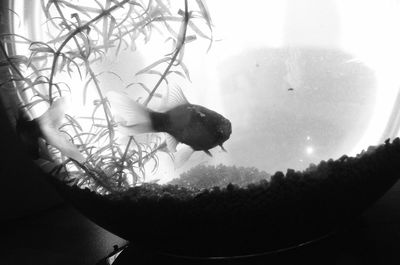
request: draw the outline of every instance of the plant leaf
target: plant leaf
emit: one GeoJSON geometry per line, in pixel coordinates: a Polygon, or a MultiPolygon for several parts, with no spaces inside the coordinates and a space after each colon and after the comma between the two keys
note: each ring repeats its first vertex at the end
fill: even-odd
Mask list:
{"type": "Polygon", "coordinates": [[[91,76],[86,83],[85,83],[83,91],[83,105],[86,105],[87,95],[87,90],[90,83],[93,80],[91,76]]]}
{"type": "Polygon", "coordinates": [[[29,47],[29,49],[33,52],[40,52],[51,53],[55,53],[55,52],[50,46],[45,43],[41,42],[32,42],[29,47]]]}
{"type": "Polygon", "coordinates": [[[146,67],[141,70],[134,75],[138,75],[143,74],[145,73],[148,73],[149,71],[157,66],[162,63],[168,62],[168,61],[172,59],[170,57],[167,57],[160,59],[146,67]]]}

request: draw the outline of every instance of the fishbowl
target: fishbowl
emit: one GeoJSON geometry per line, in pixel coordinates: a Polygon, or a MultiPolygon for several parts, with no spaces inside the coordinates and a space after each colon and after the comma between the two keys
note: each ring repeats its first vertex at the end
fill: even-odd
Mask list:
{"type": "Polygon", "coordinates": [[[34,1],[8,1],[6,25],[0,36],[1,104],[24,152],[63,196],[90,218],[113,233],[154,250],[179,255],[202,257],[221,257],[271,252],[303,245],[333,233],[363,211],[389,189],[398,179],[400,148],[399,132],[400,126],[400,2],[390,0],[368,1],[354,0],[216,1],[122,0],[116,1],[38,0],[34,1]]]}

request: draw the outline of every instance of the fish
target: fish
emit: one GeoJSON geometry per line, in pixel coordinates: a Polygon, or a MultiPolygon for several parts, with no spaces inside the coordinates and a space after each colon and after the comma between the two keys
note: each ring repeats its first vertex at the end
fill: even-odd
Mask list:
{"type": "Polygon", "coordinates": [[[55,147],[63,154],[68,157],[73,159],[78,162],[83,164],[86,160],[75,145],[69,141],[67,135],[59,130],[62,124],[63,119],[65,116],[66,98],[60,98],[53,103],[46,112],[37,118],[29,119],[27,113],[20,109],[16,122],[16,132],[20,140],[27,151],[28,155],[35,160],[41,158],[52,161],[50,154],[48,153],[47,144],[49,144],[55,147]]]}
{"type": "Polygon", "coordinates": [[[162,132],[167,134],[166,142],[169,152],[175,153],[177,144],[182,143],[188,146],[194,151],[204,151],[207,155],[212,156],[210,149],[220,146],[223,151],[227,151],[223,146],[224,142],[229,139],[232,132],[232,126],[230,121],[222,115],[201,105],[191,104],[186,98],[180,89],[175,95],[175,104],[172,104],[163,111],[156,111],[144,106],[132,99],[126,93],[114,91],[109,91],[106,96],[109,102],[120,132],[124,135],[133,136],[144,133],[162,132]]]}

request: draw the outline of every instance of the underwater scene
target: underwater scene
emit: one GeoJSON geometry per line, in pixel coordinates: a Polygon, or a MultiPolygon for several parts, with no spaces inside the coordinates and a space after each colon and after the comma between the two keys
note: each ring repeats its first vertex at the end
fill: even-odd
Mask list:
{"type": "Polygon", "coordinates": [[[67,0],[14,1],[9,13],[9,30],[0,36],[1,100],[26,155],[47,174],[50,182],[79,209],[107,229],[125,238],[138,238],[152,247],[180,254],[199,256],[217,256],[261,252],[289,247],[327,235],[361,212],[398,180],[400,149],[399,132],[400,86],[400,1],[290,0],[283,1],[173,0],[107,0],[89,1],[67,0]],[[211,235],[220,235],[207,247],[188,249],[180,242],[189,242],[188,233],[201,242],[211,235]],[[250,243],[234,246],[235,238],[251,240],[256,233],[261,238],[269,236],[264,244],[250,243]],[[165,231],[180,227],[172,240],[165,231]],[[137,231],[134,227],[150,228],[145,232],[137,231]]]}

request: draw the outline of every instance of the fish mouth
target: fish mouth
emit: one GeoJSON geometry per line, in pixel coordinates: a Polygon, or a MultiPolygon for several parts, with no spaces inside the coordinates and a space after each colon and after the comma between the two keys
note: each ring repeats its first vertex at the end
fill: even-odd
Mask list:
{"type": "Polygon", "coordinates": [[[226,119],[224,120],[223,129],[225,133],[228,137],[229,139],[230,134],[231,136],[232,130],[232,126],[230,121],[226,119]]]}
{"type": "Polygon", "coordinates": [[[220,130],[222,133],[223,138],[221,142],[222,143],[229,139],[230,136],[232,132],[232,126],[230,121],[226,119],[224,119],[221,125],[220,130]]]}

